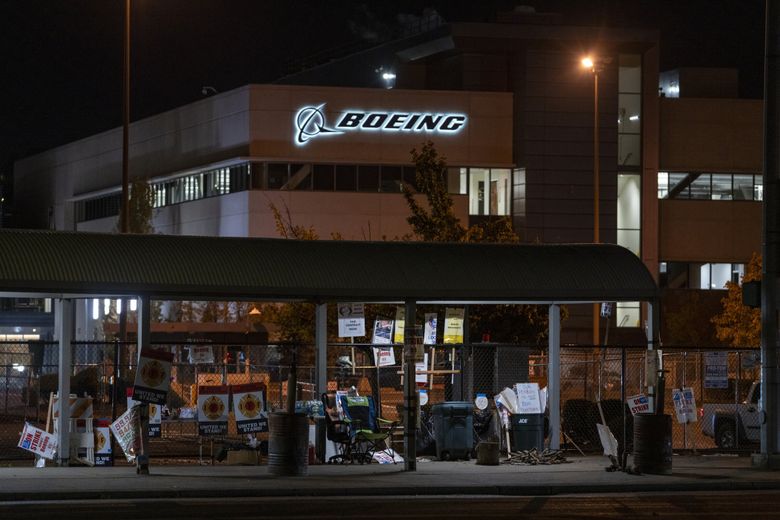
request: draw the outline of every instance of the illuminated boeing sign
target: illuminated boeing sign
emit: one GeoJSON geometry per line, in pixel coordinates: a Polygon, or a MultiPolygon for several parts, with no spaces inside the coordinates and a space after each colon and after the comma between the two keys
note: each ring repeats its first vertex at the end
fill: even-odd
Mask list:
{"type": "Polygon", "coordinates": [[[327,125],[324,109],[325,103],[318,106],[307,106],[299,109],[294,118],[295,130],[295,143],[300,146],[304,145],[313,138],[343,134],[352,131],[418,132],[422,131],[455,134],[465,127],[467,120],[467,115],[458,113],[428,113],[416,112],[344,110],[335,126],[331,127],[327,125]]]}

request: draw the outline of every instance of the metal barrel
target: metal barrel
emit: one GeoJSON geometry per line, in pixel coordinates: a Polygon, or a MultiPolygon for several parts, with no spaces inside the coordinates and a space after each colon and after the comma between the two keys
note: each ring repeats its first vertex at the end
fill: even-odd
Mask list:
{"type": "Polygon", "coordinates": [[[268,469],[270,474],[278,476],[302,476],[307,474],[308,466],[308,452],[309,424],[308,417],[303,414],[291,414],[280,412],[271,412],[269,416],[269,436],[268,469]]]}
{"type": "Polygon", "coordinates": [[[669,414],[635,414],[634,421],[633,466],[635,471],[642,473],[667,475],[672,473],[672,420],[669,414]]]}

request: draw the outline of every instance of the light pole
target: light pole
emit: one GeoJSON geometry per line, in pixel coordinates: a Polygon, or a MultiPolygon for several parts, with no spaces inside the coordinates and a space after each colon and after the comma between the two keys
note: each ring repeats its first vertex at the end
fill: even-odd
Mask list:
{"type": "MultiPolygon", "coordinates": [[[[597,244],[600,243],[600,235],[599,231],[600,225],[600,190],[599,137],[599,112],[598,103],[599,85],[598,80],[600,71],[603,71],[604,61],[595,57],[587,56],[581,59],[581,65],[593,74],[594,82],[594,108],[593,131],[593,243],[597,244]]],[[[598,346],[600,342],[599,339],[599,303],[593,303],[593,345],[598,346]]]]}
{"type": "Polygon", "coordinates": [[[129,232],[129,125],[130,113],[129,106],[130,102],[129,98],[130,94],[130,30],[131,0],[125,0],[124,34],[123,49],[123,123],[122,146],[122,193],[120,223],[120,232],[124,234],[129,232]]]}

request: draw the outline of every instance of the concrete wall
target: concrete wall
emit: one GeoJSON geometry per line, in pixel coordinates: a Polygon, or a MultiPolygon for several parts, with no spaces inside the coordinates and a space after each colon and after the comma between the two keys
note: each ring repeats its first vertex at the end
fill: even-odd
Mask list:
{"type": "Polygon", "coordinates": [[[659,200],[659,222],[660,226],[659,239],[660,258],[665,261],[729,263],[741,263],[749,261],[752,252],[761,252],[761,202],[736,201],[676,200],[659,200]]]}
{"type": "Polygon", "coordinates": [[[670,99],[662,98],[660,102],[661,121],[660,158],[659,168],[663,171],[748,172],[758,173],[762,171],[763,149],[763,102],[759,100],[733,99],[670,99]]]}

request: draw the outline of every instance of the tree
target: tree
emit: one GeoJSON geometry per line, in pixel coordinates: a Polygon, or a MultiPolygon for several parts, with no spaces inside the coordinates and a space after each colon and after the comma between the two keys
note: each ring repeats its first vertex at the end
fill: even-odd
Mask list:
{"type": "Polygon", "coordinates": [[[153,214],[154,196],[152,188],[147,179],[135,179],[131,182],[130,189],[129,208],[128,229],[130,233],[143,234],[150,234],[154,233],[154,228],[152,222],[153,214]]]}
{"type": "MultiPolygon", "coordinates": [[[[721,300],[723,311],[711,319],[715,326],[718,339],[725,342],[734,347],[755,347],[761,344],[761,313],[760,309],[746,307],[742,302],[742,285],[730,281],[725,284],[728,291],[727,296],[721,300]]],[[[746,267],[742,282],[761,281],[762,260],[761,255],[754,253],[746,267]]]]}
{"type": "MultiPolygon", "coordinates": [[[[492,218],[465,228],[454,212],[454,202],[447,189],[447,159],[438,153],[432,141],[425,141],[420,150],[414,149],[410,152],[416,169],[417,194],[409,185],[403,185],[403,193],[411,213],[407,220],[412,229],[413,236],[423,241],[441,242],[518,243],[520,239],[513,227],[512,220],[505,216],[492,218]],[[426,202],[425,206],[418,202],[415,195],[422,195],[426,202]]],[[[539,345],[546,341],[548,330],[548,318],[546,309],[532,305],[480,305],[472,308],[469,313],[469,322],[472,339],[479,340],[485,334],[490,335],[490,341],[519,343],[524,341],[539,345]]],[[[567,310],[562,308],[562,319],[567,316],[567,310]]]]}

